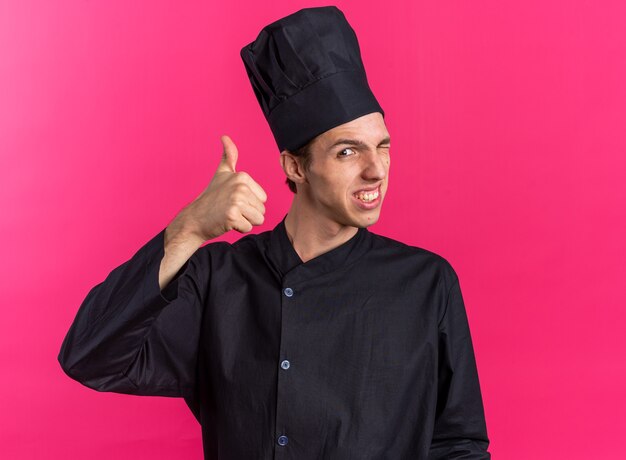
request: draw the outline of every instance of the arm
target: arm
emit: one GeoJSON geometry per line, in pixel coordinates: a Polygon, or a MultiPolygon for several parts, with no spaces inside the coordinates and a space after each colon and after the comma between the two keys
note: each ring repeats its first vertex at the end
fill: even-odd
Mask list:
{"type": "Polygon", "coordinates": [[[469,327],[458,279],[454,273],[453,283],[450,287],[445,311],[439,323],[439,360],[437,410],[433,437],[428,460],[451,460],[456,459],[489,460],[491,456],[487,450],[489,443],[479,382],[469,327]]]}
{"type": "Polygon", "coordinates": [[[158,277],[159,287],[161,291],[174,279],[180,270],[189,259],[203,243],[202,239],[197,238],[192,235],[187,235],[184,229],[183,212],[166,228],[163,236],[164,242],[164,252],[160,264],[158,277]]]}
{"type": "Polygon", "coordinates": [[[233,229],[244,233],[263,222],[265,192],[248,174],[235,172],[237,149],[228,136],[222,136],[224,151],[222,159],[208,187],[176,216],[169,226],[146,244],[129,260],[112,271],[103,282],[92,288],[82,304],[72,325],[63,342],[58,358],[63,370],[70,376],[92,389],[142,395],[187,396],[193,391],[202,314],[211,272],[210,250],[197,250],[202,243],[233,229]]]}
{"type": "Polygon", "coordinates": [[[184,396],[190,391],[193,383],[202,312],[203,299],[208,281],[210,262],[207,251],[200,251],[183,264],[162,292],[159,286],[159,273],[164,254],[164,238],[167,230],[163,230],[134,254],[132,258],[112,271],[104,281],[92,288],[83,302],[63,342],[58,358],[63,370],[72,378],[93,389],[133,394],[171,396],[184,396]]]}

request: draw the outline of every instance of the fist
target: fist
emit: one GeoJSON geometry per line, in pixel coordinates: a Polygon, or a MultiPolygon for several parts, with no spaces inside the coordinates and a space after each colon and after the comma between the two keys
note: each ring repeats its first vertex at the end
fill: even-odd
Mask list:
{"type": "Polygon", "coordinates": [[[207,187],[197,198],[182,210],[175,220],[180,229],[184,229],[184,233],[203,242],[217,237],[231,230],[235,230],[242,233],[250,232],[254,225],[260,225],[264,222],[265,206],[267,195],[260,185],[246,172],[236,172],[236,166],[238,155],[237,148],[229,136],[225,135],[220,137],[223,145],[222,158],[207,187]]]}

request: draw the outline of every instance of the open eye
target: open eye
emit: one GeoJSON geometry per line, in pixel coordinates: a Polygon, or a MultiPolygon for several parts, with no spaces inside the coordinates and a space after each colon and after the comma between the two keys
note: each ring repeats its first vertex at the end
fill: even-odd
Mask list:
{"type": "Polygon", "coordinates": [[[349,148],[343,148],[338,154],[338,156],[343,157],[350,156],[352,155],[343,155],[343,153],[347,151],[351,151],[354,152],[353,149],[349,148]]]}

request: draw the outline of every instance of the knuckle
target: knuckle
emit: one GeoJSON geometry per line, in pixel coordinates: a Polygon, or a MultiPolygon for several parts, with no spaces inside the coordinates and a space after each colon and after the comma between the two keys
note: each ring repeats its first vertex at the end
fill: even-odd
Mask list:
{"type": "Polygon", "coordinates": [[[242,193],[234,193],[231,197],[231,206],[240,209],[246,205],[247,204],[246,195],[242,193]]]}
{"type": "Polygon", "coordinates": [[[235,188],[234,194],[235,193],[242,194],[244,194],[248,193],[249,189],[249,188],[246,184],[242,183],[238,183],[235,188]]]}
{"type": "Polygon", "coordinates": [[[238,208],[237,208],[233,206],[227,209],[226,213],[226,217],[228,222],[233,223],[238,219],[238,215],[239,213],[238,208]]]}
{"type": "Polygon", "coordinates": [[[234,173],[236,174],[238,179],[241,180],[246,181],[250,179],[251,179],[251,177],[247,172],[243,171],[241,171],[234,173]]]}

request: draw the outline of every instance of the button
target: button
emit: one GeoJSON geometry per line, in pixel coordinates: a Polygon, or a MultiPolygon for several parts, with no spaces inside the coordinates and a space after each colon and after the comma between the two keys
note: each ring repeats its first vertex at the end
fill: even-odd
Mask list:
{"type": "Polygon", "coordinates": [[[287,297],[291,297],[293,296],[293,292],[292,288],[288,288],[290,287],[284,289],[284,293],[287,297]]]}
{"type": "Polygon", "coordinates": [[[282,436],[279,436],[277,441],[279,445],[284,446],[288,444],[288,437],[284,435],[280,435],[282,436]]]}
{"type": "Polygon", "coordinates": [[[281,367],[286,370],[289,369],[290,365],[290,362],[287,360],[283,360],[281,363],[281,367]]]}

